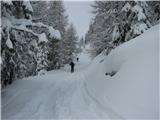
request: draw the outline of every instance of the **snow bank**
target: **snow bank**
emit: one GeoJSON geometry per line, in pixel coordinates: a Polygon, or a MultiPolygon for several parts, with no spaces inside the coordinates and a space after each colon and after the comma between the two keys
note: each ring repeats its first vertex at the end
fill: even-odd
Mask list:
{"type": "Polygon", "coordinates": [[[96,57],[86,72],[87,77],[85,83],[86,87],[93,98],[94,98],[107,109],[110,109],[111,113],[106,111],[111,118],[138,119],[158,119],[158,80],[158,49],[159,35],[160,31],[159,29],[159,25],[157,25],[148,30],[143,34],[121,45],[114,50],[107,56],[101,54],[96,57]],[[110,73],[114,71],[117,73],[113,76],[105,75],[105,73],[110,73]],[[111,114],[114,113],[114,117],[113,114],[111,114]]]}

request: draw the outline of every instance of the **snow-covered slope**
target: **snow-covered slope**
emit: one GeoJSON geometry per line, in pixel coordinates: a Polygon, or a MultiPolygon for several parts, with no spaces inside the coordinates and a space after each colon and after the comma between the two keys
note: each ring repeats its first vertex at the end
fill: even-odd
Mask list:
{"type": "Polygon", "coordinates": [[[159,37],[160,32],[159,25],[157,25],[148,30],[143,34],[127,42],[113,50],[108,56],[104,56],[101,54],[94,59],[88,70],[86,70],[87,74],[85,84],[91,96],[97,100],[105,109],[108,114],[111,118],[123,118],[130,119],[137,118],[141,119],[152,118],[158,118],[158,85],[159,81],[158,76],[158,56],[159,48],[158,50],[159,42],[160,38],[159,37]],[[113,76],[105,75],[105,73],[109,73],[113,72],[113,71],[117,73],[113,76]],[[114,114],[110,113],[110,111],[114,111],[114,114]]]}

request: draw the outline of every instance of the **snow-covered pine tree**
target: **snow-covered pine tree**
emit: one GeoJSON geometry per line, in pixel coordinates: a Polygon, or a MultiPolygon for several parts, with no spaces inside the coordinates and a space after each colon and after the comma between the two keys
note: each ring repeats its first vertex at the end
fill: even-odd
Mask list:
{"type": "MultiPolygon", "coordinates": [[[[93,56],[95,56],[102,52],[104,50],[105,50],[107,55],[109,53],[111,49],[115,48],[116,46],[125,42],[133,38],[142,33],[152,25],[156,23],[153,19],[155,15],[153,13],[153,7],[151,6],[159,6],[159,2],[157,1],[156,3],[152,4],[148,1],[147,2],[143,1],[136,1],[138,2],[132,1],[95,1],[93,5],[92,4],[93,10],[93,14],[95,15],[89,27],[89,29],[85,37],[86,41],[90,41],[93,50],[92,51],[93,56]],[[118,34],[117,33],[115,37],[115,32],[117,28],[118,34]]],[[[159,8],[157,7],[156,11],[160,11],[159,10],[159,8]]],[[[154,18],[158,18],[158,12],[157,13],[157,17],[154,18]]]]}
{"type": "Polygon", "coordinates": [[[1,46],[2,50],[1,49],[2,59],[2,67],[1,72],[3,77],[1,78],[2,84],[2,86],[8,84],[12,83],[13,80],[19,78],[35,74],[35,72],[34,72],[36,60],[35,61],[36,44],[38,37],[33,33],[27,29],[25,27],[24,23],[28,23],[31,19],[31,15],[33,11],[29,1],[3,1],[1,2],[2,18],[2,30],[2,42],[1,46]]]}
{"type": "Polygon", "coordinates": [[[125,2],[125,3],[121,9],[121,11],[119,13],[121,17],[119,17],[120,21],[119,23],[120,35],[120,40],[118,45],[121,44],[126,41],[130,39],[131,35],[131,30],[130,32],[131,28],[131,20],[130,16],[132,11],[131,10],[133,2],[134,1],[127,1],[129,2],[125,2]]]}
{"type": "Polygon", "coordinates": [[[49,24],[48,19],[48,14],[49,4],[48,6],[47,1],[31,1],[31,4],[33,8],[33,12],[32,17],[34,22],[41,22],[47,25],[49,24]]]}
{"type": "Polygon", "coordinates": [[[117,17],[121,20],[117,23],[119,23],[120,33],[121,35],[120,44],[131,39],[132,38],[137,37],[135,36],[139,35],[144,32],[147,28],[151,27],[151,25],[148,18],[149,18],[150,14],[150,12],[148,8],[149,7],[147,3],[144,1],[136,1],[138,2],[130,1],[126,1],[119,14],[119,16],[123,16],[121,17],[117,17]]]}
{"type": "Polygon", "coordinates": [[[71,62],[76,55],[77,53],[77,49],[76,45],[77,47],[77,42],[78,38],[75,28],[72,23],[71,25],[70,23],[70,25],[67,30],[65,36],[64,42],[64,46],[63,47],[65,48],[62,48],[63,50],[64,57],[63,55],[64,58],[62,58],[66,61],[64,61],[65,63],[63,64],[70,63],[70,60],[71,62]]]}
{"type": "MultiPolygon", "coordinates": [[[[59,67],[63,66],[63,59],[61,58],[63,55],[63,53],[61,49],[63,48],[63,44],[64,44],[62,39],[64,39],[65,30],[68,22],[68,19],[66,15],[65,16],[65,11],[63,3],[63,1],[51,1],[47,2],[43,1],[34,1],[32,2],[33,8],[34,11],[35,9],[35,12],[33,12],[33,17],[34,21],[38,22],[42,22],[47,25],[51,26],[50,28],[58,29],[61,34],[60,36],[63,36],[59,39],[60,38],[51,37],[53,38],[47,38],[49,39],[48,42],[48,65],[47,70],[51,70],[61,68],[59,67]],[[47,17],[44,17],[45,16],[47,17]]],[[[53,33],[56,32],[51,29],[50,29],[53,33]]],[[[40,33],[42,33],[42,31],[40,28],[40,33]]]]}
{"type": "Polygon", "coordinates": [[[48,62],[47,58],[48,56],[48,45],[47,47],[48,40],[45,33],[43,33],[39,35],[38,49],[37,56],[37,64],[36,73],[39,75],[45,74],[46,70],[47,72],[48,62]]]}
{"type": "Polygon", "coordinates": [[[60,52],[61,54],[60,49],[60,48],[62,41],[61,43],[62,39],[59,31],[58,33],[53,30],[53,27],[50,27],[50,32],[53,33],[57,34],[58,36],[56,37],[52,36],[54,37],[49,37],[48,46],[48,67],[47,69],[49,70],[58,69],[62,66],[61,57],[60,52]]]}
{"type": "Polygon", "coordinates": [[[59,69],[61,65],[60,64],[60,57],[61,59],[59,52],[59,47],[60,45],[59,44],[61,43],[59,39],[53,38],[55,39],[51,38],[53,39],[49,39],[48,46],[49,46],[48,61],[48,65],[49,63],[47,70],[59,69]]]}
{"type": "Polygon", "coordinates": [[[149,18],[149,19],[152,25],[158,24],[160,19],[160,1],[146,1],[148,5],[147,9],[148,7],[149,10],[149,15],[150,13],[149,18]]]}
{"type": "Polygon", "coordinates": [[[3,1],[1,2],[2,14],[2,24],[1,28],[2,32],[2,42],[1,46],[2,50],[1,49],[2,61],[1,65],[2,67],[1,72],[2,77],[1,82],[2,80],[2,86],[11,83],[15,79],[17,79],[33,75],[35,75],[41,71],[45,71],[47,68],[48,58],[48,43],[43,41],[47,41],[47,39],[52,39],[54,38],[61,39],[60,32],[42,23],[33,23],[31,14],[33,13],[33,10],[31,5],[29,1],[3,1]]]}
{"type": "Polygon", "coordinates": [[[106,49],[106,54],[108,54],[111,48],[112,49],[113,47],[111,42],[112,40],[112,32],[116,23],[117,25],[119,22],[118,15],[120,11],[120,8],[123,6],[124,2],[120,1],[97,1],[92,5],[93,9],[93,14],[96,16],[93,19],[92,23],[90,25],[88,33],[86,35],[86,41],[90,41],[93,50],[92,51],[93,56],[95,56],[102,52],[102,51],[106,49]]]}
{"type": "Polygon", "coordinates": [[[49,64],[50,64],[48,69],[50,70],[53,69],[57,69],[61,67],[65,62],[64,56],[65,56],[63,48],[65,47],[64,44],[65,35],[67,24],[68,26],[68,17],[65,12],[65,7],[64,9],[63,1],[50,1],[48,5],[49,5],[48,10],[47,16],[48,16],[47,20],[49,25],[56,29],[60,31],[62,38],[61,36],[61,40],[53,39],[52,41],[50,38],[49,42],[49,46],[50,46],[48,61],[49,59],[49,64]]]}
{"type": "Polygon", "coordinates": [[[150,27],[150,24],[148,20],[147,21],[147,16],[146,16],[144,8],[141,7],[141,3],[142,1],[140,2],[136,2],[136,4],[132,7],[131,12],[132,10],[131,16],[132,14],[131,18],[132,16],[131,21],[131,26],[132,38],[133,38],[141,34],[150,27]]]}
{"type": "Polygon", "coordinates": [[[48,16],[48,19],[49,25],[53,26],[53,28],[54,28],[60,31],[60,32],[63,38],[64,32],[65,34],[65,29],[68,23],[68,17],[65,13],[65,9],[63,3],[63,1],[50,1],[49,4],[48,14],[47,12],[48,16]]]}

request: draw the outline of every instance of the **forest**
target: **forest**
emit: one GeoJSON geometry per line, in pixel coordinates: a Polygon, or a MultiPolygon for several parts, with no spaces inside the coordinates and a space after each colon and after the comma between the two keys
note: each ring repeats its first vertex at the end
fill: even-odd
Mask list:
{"type": "Polygon", "coordinates": [[[92,53],[93,58],[103,51],[105,51],[107,55],[113,49],[117,46],[141,34],[146,30],[152,26],[158,23],[160,16],[160,6],[159,2],[155,1],[143,1],[138,2],[132,1],[123,1],[125,2],[118,1],[114,2],[110,1],[95,1],[92,5],[94,17],[89,25],[89,29],[85,36],[85,40],[82,38],[81,42],[78,42],[78,37],[76,31],[73,24],[68,22],[68,17],[63,4],[63,1],[50,1],[49,3],[45,1],[2,1],[1,4],[1,8],[2,12],[1,19],[2,24],[1,29],[1,36],[2,40],[1,43],[1,54],[2,58],[1,67],[1,78],[2,86],[9,84],[11,84],[14,80],[34,75],[43,74],[47,71],[60,68],[69,63],[81,50],[82,43],[84,40],[86,44],[90,43],[92,47],[91,53],[92,53]]]}
{"type": "Polygon", "coordinates": [[[77,40],[78,38],[76,31],[73,25],[68,23],[68,18],[64,8],[63,1],[51,1],[48,3],[45,1],[1,1],[1,6],[2,14],[1,19],[2,24],[1,29],[2,33],[1,38],[2,38],[1,45],[1,54],[2,58],[1,67],[1,80],[2,86],[9,84],[11,84],[14,80],[30,76],[38,75],[39,74],[43,74],[47,71],[55,69],[58,69],[66,64],[70,62],[70,61],[80,50],[78,44],[79,44],[77,40]]]}

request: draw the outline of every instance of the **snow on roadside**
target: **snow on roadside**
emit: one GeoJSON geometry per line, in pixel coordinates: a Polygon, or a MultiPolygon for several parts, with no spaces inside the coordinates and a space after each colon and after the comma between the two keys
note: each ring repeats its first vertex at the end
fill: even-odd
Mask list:
{"type": "MultiPolygon", "coordinates": [[[[109,108],[123,118],[129,119],[133,119],[137,118],[142,119],[154,119],[158,118],[158,52],[159,32],[160,34],[159,25],[157,25],[148,30],[143,34],[138,37],[123,44],[118,47],[109,54],[109,56],[104,56],[101,54],[93,60],[91,65],[86,72],[87,72],[86,83],[87,88],[90,94],[106,108],[109,108]],[[113,71],[118,72],[112,77],[108,75],[106,77],[105,73],[110,73],[113,71]]],[[[110,115],[111,119],[113,117],[111,113],[110,115]]]]}

